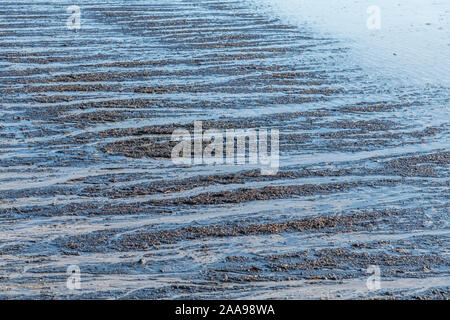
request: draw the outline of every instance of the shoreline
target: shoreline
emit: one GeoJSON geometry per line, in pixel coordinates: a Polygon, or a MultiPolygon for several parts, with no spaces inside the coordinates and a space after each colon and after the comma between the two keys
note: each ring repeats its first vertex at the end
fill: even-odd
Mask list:
{"type": "Polygon", "coordinates": [[[60,3],[19,5],[8,1],[0,12],[0,54],[2,63],[0,91],[0,256],[0,299],[224,299],[283,298],[297,299],[448,299],[450,291],[448,178],[450,165],[449,91],[439,85],[424,89],[379,79],[354,64],[348,43],[265,15],[243,1],[134,1],[110,4],[81,0],[81,29],[77,32],[65,29],[66,7],[60,3]],[[279,130],[280,169],[274,176],[262,176],[255,166],[173,165],[171,135],[177,129],[192,131],[195,121],[203,121],[203,130],[279,130]],[[81,273],[81,290],[69,290],[66,284],[68,266],[78,266],[81,273]],[[369,266],[380,267],[381,289],[373,291],[367,287],[369,266]]]}

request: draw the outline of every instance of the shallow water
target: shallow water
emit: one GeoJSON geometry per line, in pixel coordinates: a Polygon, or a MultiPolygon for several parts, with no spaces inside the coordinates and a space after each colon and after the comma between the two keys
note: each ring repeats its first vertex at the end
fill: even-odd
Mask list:
{"type": "Polygon", "coordinates": [[[252,0],[253,4],[264,11],[291,23],[303,26],[308,25],[312,30],[343,39],[352,47],[352,61],[356,63],[376,79],[387,78],[400,84],[413,84],[417,86],[423,86],[429,84],[450,86],[450,63],[448,58],[450,54],[450,5],[448,1],[432,0],[382,0],[372,3],[362,0],[345,1],[309,0],[252,0]],[[372,6],[379,7],[380,28],[369,29],[366,22],[374,12],[372,6]]]}
{"type": "Polygon", "coordinates": [[[81,30],[76,33],[66,28],[68,2],[54,1],[1,2],[0,18],[0,298],[9,298],[396,298],[415,297],[448,298],[450,283],[449,252],[449,129],[448,36],[447,14],[448,4],[427,0],[420,5],[430,12],[431,26],[418,22],[412,26],[402,26],[404,20],[386,16],[386,27],[368,34],[374,41],[364,40],[368,30],[351,27],[362,19],[346,19],[363,4],[357,0],[344,11],[334,6],[331,11],[338,13],[332,21],[309,2],[308,11],[295,11],[288,1],[276,8],[266,6],[270,1],[109,1],[78,1],[82,12],[81,30]],[[274,176],[260,176],[258,166],[176,166],[166,156],[164,145],[174,128],[172,124],[188,125],[197,120],[207,121],[211,128],[272,128],[280,130],[280,172],[274,176]],[[381,267],[381,289],[372,292],[366,285],[368,265],[381,267]],[[67,289],[67,266],[78,265],[81,271],[81,290],[67,289]],[[432,44],[418,44],[409,36],[412,29],[432,44]],[[376,45],[368,56],[368,42],[376,45]]]}

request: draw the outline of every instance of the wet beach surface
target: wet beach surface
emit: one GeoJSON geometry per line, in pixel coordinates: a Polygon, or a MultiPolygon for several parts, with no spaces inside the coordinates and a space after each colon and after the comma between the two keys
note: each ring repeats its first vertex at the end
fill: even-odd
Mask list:
{"type": "Polygon", "coordinates": [[[1,1],[0,16],[0,298],[60,298],[169,299],[214,298],[281,299],[304,298],[448,299],[450,295],[449,167],[450,163],[449,88],[441,85],[399,85],[385,78],[373,77],[353,62],[345,42],[313,33],[310,28],[290,25],[257,11],[246,1],[130,1],[77,1],[82,11],[82,29],[76,32],[66,29],[67,7],[72,4],[59,1],[1,1]],[[280,171],[274,176],[262,176],[258,166],[216,165],[177,166],[170,161],[172,132],[179,127],[191,130],[194,122],[202,119],[204,129],[278,129],[280,133],[280,171]],[[67,266],[78,265],[81,271],[81,290],[67,289],[67,266]],[[372,291],[366,285],[369,265],[380,267],[381,289],[372,291]]]}

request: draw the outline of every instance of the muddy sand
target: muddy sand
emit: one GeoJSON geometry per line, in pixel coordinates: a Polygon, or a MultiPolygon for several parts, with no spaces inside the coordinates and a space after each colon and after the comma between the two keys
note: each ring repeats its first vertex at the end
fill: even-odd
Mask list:
{"type": "Polygon", "coordinates": [[[349,45],[337,38],[320,35],[307,26],[293,25],[254,9],[247,1],[206,0],[101,2],[77,1],[82,10],[82,25],[78,33],[66,28],[68,2],[52,1],[1,2],[0,18],[0,298],[67,299],[103,298],[142,299],[246,298],[251,299],[450,299],[449,167],[450,163],[449,88],[441,85],[397,85],[388,78],[374,77],[352,61],[349,45]],[[280,168],[276,175],[262,176],[257,165],[174,165],[170,159],[173,144],[169,137],[175,129],[192,129],[194,121],[203,120],[203,129],[278,129],[280,133],[280,168]],[[69,290],[67,268],[74,265],[80,267],[81,289],[69,290]],[[372,291],[367,285],[371,265],[380,269],[380,288],[372,291]]]}

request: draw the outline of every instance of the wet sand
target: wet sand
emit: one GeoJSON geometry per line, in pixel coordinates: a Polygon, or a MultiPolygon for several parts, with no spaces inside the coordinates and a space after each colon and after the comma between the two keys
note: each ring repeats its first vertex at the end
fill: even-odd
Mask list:
{"type": "Polygon", "coordinates": [[[113,0],[107,5],[94,1],[78,1],[82,11],[82,29],[75,33],[65,27],[67,4],[55,1],[15,3],[3,0],[0,17],[0,298],[67,299],[94,298],[137,299],[248,298],[275,299],[449,299],[450,291],[449,166],[450,162],[449,87],[437,85],[400,85],[369,74],[353,62],[346,42],[314,33],[311,28],[288,24],[257,11],[246,1],[144,1],[132,0],[125,5],[113,0]],[[177,128],[191,129],[195,120],[203,120],[203,128],[232,129],[266,128],[280,130],[280,170],[275,176],[262,176],[257,166],[177,166],[172,163],[170,135],[177,128]],[[67,266],[78,265],[81,271],[81,290],[67,289],[67,266]],[[380,267],[381,289],[372,291],[366,286],[368,266],[380,267]]]}

